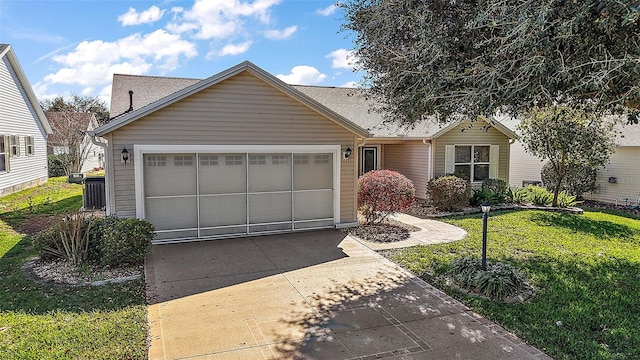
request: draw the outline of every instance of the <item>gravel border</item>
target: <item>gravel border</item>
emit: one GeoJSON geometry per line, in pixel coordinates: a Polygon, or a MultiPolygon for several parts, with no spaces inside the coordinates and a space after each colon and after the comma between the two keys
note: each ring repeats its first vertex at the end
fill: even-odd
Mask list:
{"type": "Polygon", "coordinates": [[[86,268],[79,268],[63,260],[43,260],[37,257],[24,264],[22,268],[26,275],[36,283],[45,284],[51,284],[77,286],[100,286],[108,284],[122,283],[142,278],[143,266],[139,266],[107,269],[93,266],[86,268]]]}

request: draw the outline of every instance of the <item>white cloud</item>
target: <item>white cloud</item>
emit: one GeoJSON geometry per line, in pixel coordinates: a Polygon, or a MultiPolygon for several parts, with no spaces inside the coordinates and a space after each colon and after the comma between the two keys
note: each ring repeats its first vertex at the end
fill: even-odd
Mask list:
{"type": "Polygon", "coordinates": [[[234,55],[238,55],[248,51],[252,43],[251,41],[247,41],[242,43],[236,44],[229,44],[225,45],[219,53],[219,56],[234,55]]]}
{"type": "Polygon", "coordinates": [[[178,33],[193,32],[194,37],[198,39],[220,39],[243,32],[247,23],[251,20],[255,19],[264,24],[270,23],[270,8],[278,3],[282,0],[256,0],[250,3],[239,0],[196,0],[193,6],[189,11],[179,7],[171,9],[174,14],[174,20],[166,27],[170,31],[178,33]]]}
{"type": "Polygon", "coordinates": [[[191,58],[197,55],[196,47],[193,43],[180,39],[178,35],[170,34],[163,30],[158,30],[144,35],[137,33],[113,42],[98,41],[84,41],[77,45],[73,51],[66,54],[53,56],[52,59],[61,66],[59,70],[44,77],[43,81],[38,84],[38,93],[46,93],[48,86],[54,84],[79,85],[85,88],[103,86],[111,82],[113,73],[144,74],[155,68],[161,72],[167,72],[176,68],[181,57],[191,58]]]}
{"type": "Polygon", "coordinates": [[[126,13],[118,17],[118,21],[122,23],[122,26],[136,25],[148,23],[152,23],[161,19],[166,10],[161,10],[157,6],[153,5],[148,9],[138,13],[135,8],[130,7],[126,13]]]}
{"type": "Polygon", "coordinates": [[[354,56],[353,51],[344,49],[339,49],[332,52],[325,57],[332,59],[332,68],[341,69],[347,69],[352,70],[356,61],[355,54],[354,56]]]}
{"type": "Polygon", "coordinates": [[[320,71],[313,67],[305,65],[300,65],[292,68],[290,74],[287,75],[281,74],[276,75],[279,79],[289,84],[306,85],[310,85],[317,84],[323,81],[326,77],[326,75],[321,73],[320,71]]]}
{"type": "Polygon", "coordinates": [[[340,86],[341,87],[352,88],[356,88],[358,85],[359,84],[355,81],[350,81],[340,86]]]}
{"type": "Polygon", "coordinates": [[[316,10],[316,14],[317,13],[323,16],[328,16],[334,14],[338,8],[338,5],[334,3],[330,5],[325,8],[316,10]]]}
{"type": "Polygon", "coordinates": [[[282,30],[268,30],[265,32],[265,36],[270,39],[284,39],[288,38],[292,35],[297,31],[297,26],[294,25],[286,28],[282,30]]]}

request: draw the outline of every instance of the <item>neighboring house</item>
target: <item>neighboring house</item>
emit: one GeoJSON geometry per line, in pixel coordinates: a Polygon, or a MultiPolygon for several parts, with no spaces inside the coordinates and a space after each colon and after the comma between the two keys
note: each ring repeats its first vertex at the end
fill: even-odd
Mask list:
{"type": "Polygon", "coordinates": [[[104,167],[104,151],[101,147],[94,144],[86,133],[88,131],[92,131],[99,125],[93,113],[53,112],[46,112],[45,114],[52,128],[52,133],[47,142],[47,153],[57,155],[74,153],[78,162],[82,162],[82,166],[79,172],[85,173],[94,169],[104,167]],[[73,146],[77,147],[71,152],[73,146]]]}
{"type": "MultiPolygon", "coordinates": [[[[615,130],[619,134],[617,138],[617,146],[608,163],[605,167],[597,171],[596,182],[596,191],[582,195],[587,199],[625,205],[639,205],[640,197],[640,125],[619,125],[615,130]]],[[[517,141],[511,146],[510,183],[511,187],[521,187],[525,184],[541,182],[541,170],[546,161],[526,153],[521,143],[517,141]]],[[[519,122],[515,120],[501,122],[515,131],[519,122]]]]}
{"type": "Polygon", "coordinates": [[[369,111],[370,104],[354,89],[290,86],[249,62],[243,63],[203,80],[114,75],[111,112],[120,115],[95,130],[95,135],[104,138],[110,147],[106,158],[108,204],[107,211],[120,216],[145,218],[156,225],[158,242],[247,235],[319,228],[351,226],[357,224],[356,191],[357,177],[365,171],[382,168],[397,170],[415,182],[418,197],[424,197],[428,179],[448,173],[467,174],[478,184],[485,178],[496,177],[509,181],[509,144],[516,135],[499,123],[490,124],[479,121],[472,126],[466,121],[452,123],[446,126],[425,123],[407,132],[393,125],[385,125],[380,115],[369,111]]]}
{"type": "Polygon", "coordinates": [[[0,188],[0,197],[26,188],[35,186],[46,182],[48,178],[46,143],[47,135],[51,133],[51,129],[28,80],[25,75],[11,46],[6,44],[0,44],[0,188]]]}

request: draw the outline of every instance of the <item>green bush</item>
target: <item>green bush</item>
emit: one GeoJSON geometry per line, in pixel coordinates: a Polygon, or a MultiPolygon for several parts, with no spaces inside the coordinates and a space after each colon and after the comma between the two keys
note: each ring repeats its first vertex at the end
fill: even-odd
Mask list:
{"type": "Polygon", "coordinates": [[[512,193],[513,193],[513,201],[520,204],[524,204],[528,203],[540,206],[545,206],[551,204],[553,199],[553,194],[546,189],[540,186],[534,185],[528,185],[527,187],[515,189],[512,193]]]}
{"type": "Polygon", "coordinates": [[[575,206],[581,203],[582,203],[582,201],[578,201],[576,196],[572,195],[569,195],[566,191],[562,191],[558,194],[557,205],[557,206],[562,208],[571,207],[575,206]]]}
{"type": "Polygon", "coordinates": [[[133,219],[120,219],[113,215],[105,218],[99,223],[99,228],[96,234],[98,240],[99,264],[107,266],[132,265],[140,265],[144,263],[144,260],[151,246],[151,242],[155,235],[155,230],[153,225],[145,220],[133,219]]]}
{"type": "Polygon", "coordinates": [[[32,242],[34,247],[42,258],[47,259],[57,258],[62,259],[77,265],[81,264],[88,260],[90,254],[95,246],[90,235],[95,224],[95,218],[83,212],[72,213],[67,214],[57,219],[51,227],[32,236],[32,242]]]}
{"type": "Polygon", "coordinates": [[[469,205],[471,194],[470,186],[468,181],[454,175],[448,175],[430,180],[427,184],[426,192],[433,206],[439,209],[447,211],[455,211],[460,210],[469,205]]]}
{"type": "Polygon", "coordinates": [[[483,191],[487,191],[487,192],[501,196],[505,197],[508,187],[506,181],[499,179],[487,179],[482,182],[481,189],[483,191]]]}
{"type": "Polygon", "coordinates": [[[458,258],[452,262],[449,272],[449,274],[455,283],[462,288],[472,292],[478,293],[489,298],[503,300],[515,294],[526,286],[525,278],[515,269],[509,265],[501,263],[494,263],[488,262],[486,271],[482,270],[480,259],[466,258],[458,258]]]}
{"type": "MultiPolygon", "coordinates": [[[[565,168],[566,173],[561,183],[560,190],[565,191],[580,198],[582,194],[592,191],[596,188],[596,169],[590,168],[592,167],[576,164],[567,164],[565,168]]],[[[553,192],[556,182],[556,175],[550,162],[547,162],[543,167],[541,171],[541,178],[546,188],[553,192]]]]}
{"type": "Polygon", "coordinates": [[[70,168],[71,164],[71,159],[69,154],[60,154],[58,155],[48,155],[48,173],[49,177],[56,177],[69,175],[68,172],[70,168]]]}
{"type": "Polygon", "coordinates": [[[470,204],[473,206],[480,206],[485,201],[489,202],[491,205],[502,204],[506,202],[510,199],[509,193],[509,189],[506,182],[501,179],[487,179],[482,182],[481,189],[473,191],[473,195],[470,200],[470,204]]]}

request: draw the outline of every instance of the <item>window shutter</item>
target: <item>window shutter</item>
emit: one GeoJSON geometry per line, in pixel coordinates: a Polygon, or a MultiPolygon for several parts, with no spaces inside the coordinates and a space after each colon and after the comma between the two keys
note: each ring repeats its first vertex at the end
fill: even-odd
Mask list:
{"type": "Polygon", "coordinates": [[[489,178],[496,179],[498,178],[499,158],[499,145],[491,145],[490,148],[490,159],[489,174],[489,178]]]}
{"type": "Polygon", "coordinates": [[[455,160],[455,146],[453,145],[446,145],[445,148],[445,174],[453,174],[455,171],[455,166],[454,168],[455,160]]]}
{"type": "Polygon", "coordinates": [[[10,136],[5,136],[4,138],[5,150],[4,154],[5,158],[5,170],[7,173],[10,172],[10,160],[11,154],[10,156],[11,151],[10,142],[10,136]]]}
{"type": "Polygon", "coordinates": [[[15,137],[16,144],[16,148],[17,156],[21,156],[21,149],[19,145],[20,141],[19,143],[19,137],[17,134],[15,137]]]}

